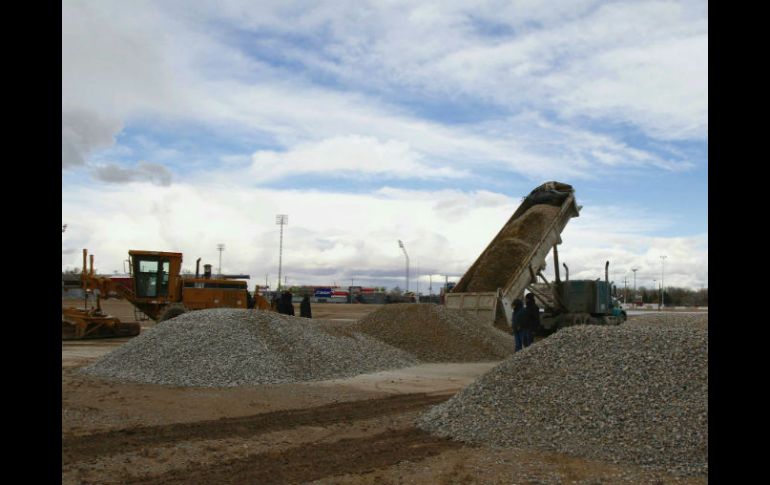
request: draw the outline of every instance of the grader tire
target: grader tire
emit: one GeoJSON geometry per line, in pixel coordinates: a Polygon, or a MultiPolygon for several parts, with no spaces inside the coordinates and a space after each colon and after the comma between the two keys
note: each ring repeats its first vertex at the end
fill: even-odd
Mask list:
{"type": "Polygon", "coordinates": [[[157,322],[162,322],[176,317],[187,312],[186,306],[179,304],[171,304],[162,312],[157,322]]]}

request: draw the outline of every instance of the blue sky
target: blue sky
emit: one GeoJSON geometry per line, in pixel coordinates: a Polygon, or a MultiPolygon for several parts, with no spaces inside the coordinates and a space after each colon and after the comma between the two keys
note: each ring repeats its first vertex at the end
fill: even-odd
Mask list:
{"type": "Polygon", "coordinates": [[[565,2],[402,2],[228,2],[154,2],[64,1],[62,20],[62,218],[69,230],[63,237],[62,268],[78,265],[78,248],[88,246],[107,273],[121,268],[128,248],[182,251],[188,261],[218,258],[216,243],[226,243],[223,271],[252,274],[255,282],[277,278],[277,213],[289,213],[283,261],[289,284],[347,284],[354,271],[361,284],[404,287],[403,256],[395,241],[403,239],[420,268],[410,286],[448,274],[455,280],[468,268],[529,191],[549,179],[572,184],[584,210],[565,230],[560,256],[571,261],[571,276],[593,278],[608,258],[619,275],[639,266],[637,281],[650,286],[662,270],[660,256],[666,254],[666,283],[695,288],[708,285],[708,102],[708,9],[703,1],[565,2]]]}

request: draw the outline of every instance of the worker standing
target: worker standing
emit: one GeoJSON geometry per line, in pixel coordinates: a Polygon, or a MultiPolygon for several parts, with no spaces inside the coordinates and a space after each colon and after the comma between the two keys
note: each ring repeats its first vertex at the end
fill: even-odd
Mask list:
{"type": "Polygon", "coordinates": [[[292,301],[293,297],[292,293],[289,291],[285,291],[281,296],[278,302],[278,312],[284,314],[294,316],[295,313],[292,301]]]}
{"type": "Polygon", "coordinates": [[[522,343],[523,347],[527,347],[533,343],[533,338],[534,332],[540,325],[540,310],[535,301],[534,294],[532,293],[528,293],[525,298],[526,303],[525,314],[522,325],[523,329],[522,343]]]}
{"type": "Polygon", "coordinates": [[[512,304],[513,309],[512,320],[512,330],[515,340],[515,351],[522,350],[523,346],[524,332],[522,325],[526,317],[526,312],[523,303],[520,299],[515,299],[512,304]]]}
{"type": "Polygon", "coordinates": [[[311,313],[311,307],[310,302],[309,295],[305,294],[302,301],[300,305],[300,316],[306,318],[312,318],[311,313]]]}

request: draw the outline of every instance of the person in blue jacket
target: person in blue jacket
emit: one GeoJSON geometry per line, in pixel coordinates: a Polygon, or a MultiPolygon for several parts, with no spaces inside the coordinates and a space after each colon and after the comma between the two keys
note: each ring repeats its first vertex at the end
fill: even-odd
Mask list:
{"type": "Polygon", "coordinates": [[[524,348],[532,344],[534,340],[534,332],[541,326],[540,317],[540,309],[535,300],[534,293],[528,293],[525,297],[525,306],[524,317],[522,320],[522,344],[524,348]]]}
{"type": "Polygon", "coordinates": [[[524,329],[522,326],[526,317],[525,310],[523,303],[520,299],[515,299],[512,304],[513,309],[512,322],[512,333],[515,339],[515,351],[520,351],[523,347],[524,339],[526,338],[524,329]]]}

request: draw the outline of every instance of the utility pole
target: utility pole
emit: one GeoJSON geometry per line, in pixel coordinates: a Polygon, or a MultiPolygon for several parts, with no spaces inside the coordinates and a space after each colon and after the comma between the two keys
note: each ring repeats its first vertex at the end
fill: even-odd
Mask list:
{"type": "Polygon", "coordinates": [[[420,301],[420,275],[419,266],[419,262],[418,260],[417,269],[417,273],[418,275],[416,279],[416,301],[419,305],[420,301]]]}
{"type": "Polygon", "coordinates": [[[637,296],[636,287],[636,270],[637,272],[638,268],[632,268],[632,272],[634,273],[634,282],[633,297],[635,303],[636,301],[637,296]]]}
{"type": "Polygon", "coordinates": [[[624,274],[624,304],[627,304],[627,278],[624,274]]]}
{"type": "Polygon", "coordinates": [[[406,286],[405,293],[408,292],[409,282],[409,257],[402,241],[398,239],[399,246],[402,250],[405,256],[406,260],[406,286]]]}
{"type": "Polygon", "coordinates": [[[668,257],[665,255],[661,255],[660,258],[661,258],[662,266],[661,288],[661,306],[665,308],[664,297],[665,292],[664,277],[664,265],[665,259],[668,257]]]}
{"type": "Polygon", "coordinates": [[[284,214],[280,214],[276,216],[276,224],[281,226],[280,232],[279,255],[278,285],[277,291],[280,290],[281,286],[282,256],[282,251],[283,229],[284,225],[288,224],[288,215],[284,214]]]}
{"type": "Polygon", "coordinates": [[[218,243],[220,244],[217,244],[217,249],[219,252],[219,268],[218,275],[220,279],[222,276],[222,253],[226,246],[222,243],[218,243]]]}

